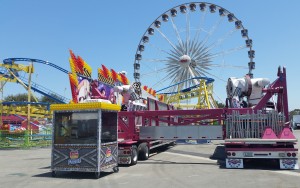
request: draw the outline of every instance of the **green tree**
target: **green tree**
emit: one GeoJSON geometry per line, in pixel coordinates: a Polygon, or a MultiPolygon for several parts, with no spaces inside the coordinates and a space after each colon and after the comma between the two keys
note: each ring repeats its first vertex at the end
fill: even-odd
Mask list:
{"type": "Polygon", "coordinates": [[[293,115],[300,115],[300,109],[295,109],[289,112],[289,114],[290,117],[291,119],[293,115]]]}
{"type": "MultiPolygon", "coordinates": [[[[3,101],[13,101],[24,102],[28,101],[28,94],[26,93],[22,93],[24,94],[9,95],[3,99],[5,100],[3,101]]],[[[32,101],[33,97],[31,94],[31,99],[32,101]]]]}
{"type": "MultiPolygon", "coordinates": [[[[41,102],[46,102],[51,104],[55,104],[58,103],[58,102],[46,96],[42,96],[40,99],[41,102]]],[[[59,97],[53,94],[51,95],[55,98],[59,98],[59,97]]]]}
{"type": "Polygon", "coordinates": [[[225,106],[226,105],[220,102],[216,101],[215,101],[219,109],[220,108],[224,108],[225,106]]]}
{"type": "MultiPolygon", "coordinates": [[[[3,99],[5,100],[3,101],[11,101],[22,102],[26,102],[28,101],[28,97],[27,93],[22,93],[24,94],[9,95],[3,99]]],[[[52,103],[50,104],[58,103],[58,102],[50,98],[45,96],[41,96],[38,100],[39,102],[43,102],[52,103]]],[[[31,95],[31,102],[35,102],[34,97],[33,99],[33,95],[31,95]]],[[[61,97],[54,95],[56,94],[53,94],[51,95],[55,98],[59,98],[61,97]]]]}

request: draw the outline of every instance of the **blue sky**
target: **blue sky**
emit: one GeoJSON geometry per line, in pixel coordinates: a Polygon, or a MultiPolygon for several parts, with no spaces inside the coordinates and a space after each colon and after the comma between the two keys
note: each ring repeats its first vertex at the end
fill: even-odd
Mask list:
{"type": "MultiPolygon", "coordinates": [[[[0,0],[0,60],[10,57],[26,57],[47,60],[69,70],[69,49],[73,50],[76,55],[80,55],[93,69],[93,77],[96,77],[96,70],[103,64],[118,71],[127,70],[130,81],[133,81],[133,68],[134,58],[139,41],[150,24],[161,14],[171,8],[180,4],[186,3],[189,1],[161,0],[102,1],[92,0],[88,1],[60,0],[43,1],[31,0],[24,1],[20,0],[0,0]]],[[[289,101],[289,110],[300,108],[299,91],[299,70],[300,38],[299,34],[300,26],[298,10],[300,6],[300,1],[291,0],[287,3],[268,0],[261,1],[257,0],[223,0],[207,1],[216,4],[230,11],[239,19],[248,30],[253,42],[253,48],[256,52],[254,76],[268,78],[272,81],[276,79],[277,66],[285,66],[287,70],[289,101]]],[[[68,76],[59,71],[43,65],[35,64],[35,73],[32,79],[39,84],[71,99],[68,76]]],[[[8,83],[4,89],[4,96],[11,94],[26,92],[20,84],[8,83]]],[[[248,71],[237,69],[225,69],[216,74],[229,73],[236,77],[242,77],[248,71]]],[[[231,59],[235,65],[247,66],[248,62],[246,52],[242,58],[239,54],[231,59]]],[[[222,99],[226,97],[225,84],[215,83],[215,93],[222,99]]],[[[155,54],[147,54],[155,59],[155,54]]],[[[156,46],[161,46],[158,41],[156,46]]],[[[207,17],[207,22],[211,21],[207,17]]]]}

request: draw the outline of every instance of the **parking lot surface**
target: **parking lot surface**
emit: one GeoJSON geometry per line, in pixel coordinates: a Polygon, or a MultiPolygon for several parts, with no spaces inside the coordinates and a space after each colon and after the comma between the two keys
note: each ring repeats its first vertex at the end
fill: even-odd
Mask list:
{"type": "MultiPolygon", "coordinates": [[[[1,168],[0,175],[0,186],[6,188],[27,188],[69,187],[73,188],[86,187],[124,188],[128,187],[133,188],[156,188],[175,187],[181,188],[186,187],[190,188],[209,187],[241,187],[245,188],[249,187],[253,188],[278,187],[300,187],[300,170],[279,170],[277,162],[271,161],[254,161],[250,162],[246,165],[246,169],[228,169],[224,168],[224,157],[222,141],[213,141],[213,143],[196,145],[179,145],[167,149],[163,151],[158,151],[152,154],[150,158],[146,161],[139,161],[137,165],[133,166],[121,166],[119,173],[107,172],[102,173],[100,179],[95,179],[93,173],[64,172],[60,172],[56,178],[51,177],[51,171],[50,167],[51,161],[51,148],[38,148],[23,150],[0,150],[0,164],[1,168]]],[[[296,130],[295,134],[298,139],[300,138],[300,130],[296,130]]],[[[299,149],[299,143],[295,146],[299,149]]]]}

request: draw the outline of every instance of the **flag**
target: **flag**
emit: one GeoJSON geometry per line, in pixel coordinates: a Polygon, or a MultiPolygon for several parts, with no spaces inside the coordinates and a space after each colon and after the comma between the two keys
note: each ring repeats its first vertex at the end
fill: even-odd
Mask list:
{"type": "Polygon", "coordinates": [[[113,70],[112,68],[111,71],[111,75],[113,80],[116,81],[117,81],[118,77],[118,73],[113,70]]]}

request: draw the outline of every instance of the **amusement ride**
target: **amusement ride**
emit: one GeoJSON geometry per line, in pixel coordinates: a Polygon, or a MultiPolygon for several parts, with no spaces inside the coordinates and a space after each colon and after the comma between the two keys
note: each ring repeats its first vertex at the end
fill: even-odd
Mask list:
{"type": "Polygon", "coordinates": [[[15,114],[28,116],[37,117],[49,117],[51,114],[49,108],[50,103],[40,102],[37,98],[32,91],[36,92],[51,99],[52,100],[58,103],[68,103],[70,100],[65,97],[42,86],[36,83],[31,80],[32,75],[34,72],[34,63],[38,63],[50,66],[64,73],[68,74],[68,71],[52,63],[45,61],[36,59],[28,58],[9,58],[2,61],[4,62],[0,64],[0,75],[2,100],[3,100],[3,88],[7,82],[12,82],[17,83],[24,87],[29,97],[33,96],[33,99],[29,98],[28,97],[28,101],[1,101],[1,105],[2,113],[7,114],[15,114]],[[20,62],[28,62],[28,65],[22,64],[17,63],[20,62]]]}
{"type": "MultiPolygon", "coordinates": [[[[227,82],[227,73],[234,69],[239,71],[247,69],[247,67],[237,62],[236,56],[245,57],[248,52],[248,57],[244,61],[248,61],[248,77],[253,78],[252,70],[256,67],[253,61],[256,52],[252,48],[252,39],[249,38],[248,31],[237,17],[226,9],[220,6],[214,4],[201,2],[193,2],[180,5],[172,8],[164,12],[155,19],[148,27],[140,40],[136,52],[134,62],[134,71],[133,76],[135,81],[132,85],[136,83],[147,93],[158,100],[165,103],[170,104],[179,109],[202,109],[219,108],[213,96],[218,96],[214,91],[215,80],[222,83],[227,82]]],[[[58,103],[69,103],[71,100],[36,83],[32,82],[31,76],[34,71],[33,64],[36,63],[45,65],[56,69],[65,74],[69,74],[70,81],[73,80],[75,68],[71,66],[71,72],[53,63],[43,60],[28,58],[9,58],[4,60],[0,65],[0,75],[1,84],[0,90],[2,95],[1,104],[1,114],[16,114],[35,117],[46,117],[50,115],[49,107],[49,103],[39,102],[32,92],[34,91],[53,100],[58,103]],[[25,88],[29,96],[28,101],[3,101],[3,88],[7,82],[13,82],[18,83],[25,88]],[[29,62],[29,65],[19,64],[19,62],[29,62]],[[29,97],[33,95],[33,100],[29,97]]],[[[109,79],[112,84],[112,72],[108,71],[102,76],[97,77],[106,83],[109,79]]],[[[91,69],[90,73],[86,75],[90,79],[91,69]]],[[[220,103],[224,102],[219,97],[220,103]]]]}
{"type": "MultiPolygon", "coordinates": [[[[130,83],[123,71],[118,72],[103,65],[97,71],[98,75],[97,79],[92,79],[92,69],[81,57],[76,55],[70,50],[70,72],[48,61],[28,58],[11,58],[3,60],[0,69],[1,93],[6,82],[20,83],[28,92],[28,102],[1,101],[1,114],[17,113],[27,112],[27,137],[13,139],[10,134],[2,136],[3,140],[19,140],[27,142],[34,140],[30,123],[31,116],[48,115],[53,111],[53,122],[52,146],[51,169],[53,178],[60,171],[74,171],[95,172],[95,177],[100,178],[100,172],[110,168],[115,172],[119,171],[118,164],[136,165],[138,160],[147,160],[151,149],[173,145],[176,140],[224,140],[226,168],[244,168],[244,159],[276,159],[281,169],[298,169],[298,149],[294,147],[297,141],[290,128],[287,92],[286,69],[279,67],[276,80],[272,83],[266,78],[253,78],[254,60],[255,52],[252,48],[252,40],[248,35],[248,31],[234,14],[219,5],[203,2],[193,2],[179,5],[168,10],[157,17],[146,30],[138,44],[133,65],[134,82],[130,83]],[[68,99],[32,82],[33,62],[50,66],[68,75],[71,87],[72,99],[68,99]],[[217,82],[225,83],[227,95],[224,108],[218,108],[213,87],[217,82]],[[35,102],[31,101],[32,90],[50,98],[60,104],[53,104],[49,111],[49,105],[40,102],[34,97],[35,102]],[[225,71],[226,67],[230,70],[235,69],[237,74],[242,73],[243,78],[232,77],[232,71],[225,71]],[[20,61],[30,62],[28,66],[15,63],[20,61]],[[25,79],[20,76],[21,72],[29,75],[25,79]],[[248,66],[243,66],[242,62],[248,62],[248,66]],[[241,72],[246,69],[246,74],[241,72]]],[[[38,135],[41,142],[46,140],[45,135],[38,135]]],[[[5,133],[12,130],[4,129],[5,133]]]]}
{"type": "Polygon", "coordinates": [[[134,77],[135,81],[156,89],[156,93],[161,100],[182,108],[217,108],[213,95],[213,84],[216,79],[222,83],[227,82],[227,72],[231,73],[233,68],[240,72],[240,69],[247,69],[242,63],[234,57],[245,57],[242,62],[248,62],[248,75],[253,78],[252,71],[256,65],[253,61],[255,52],[252,48],[252,39],[249,38],[248,31],[234,14],[224,8],[214,4],[201,2],[198,3],[194,2],[184,4],[171,8],[160,15],[152,22],[143,35],[138,45],[135,56],[134,67],[134,77]],[[223,71],[226,67],[227,71],[223,71]],[[196,101],[191,99],[197,99],[196,101]]]}
{"type": "MultiPolygon", "coordinates": [[[[228,81],[223,78],[227,76],[225,69],[234,70],[246,69],[247,67],[239,63],[234,64],[236,56],[245,57],[248,52],[248,76],[253,77],[252,71],[255,67],[253,60],[255,52],[252,48],[252,39],[249,38],[248,31],[234,14],[222,7],[214,4],[201,2],[194,2],[180,5],[172,8],[164,12],[155,19],[148,27],[140,40],[136,51],[134,63],[134,71],[133,75],[136,83],[141,83],[143,89],[161,101],[175,106],[179,108],[193,109],[214,108],[218,108],[214,96],[218,96],[212,89],[216,79],[223,83],[228,81]]],[[[46,65],[56,69],[66,74],[71,72],[50,62],[37,59],[27,58],[9,58],[2,61],[1,68],[1,93],[6,82],[13,82],[21,84],[27,92],[32,94],[31,90],[39,93],[53,100],[58,103],[67,103],[71,101],[67,98],[31,81],[29,78],[33,71],[33,63],[37,63],[46,65]],[[19,64],[16,62],[30,62],[30,65],[19,64]],[[21,76],[21,72],[28,74],[27,78],[21,76]],[[32,66],[32,72],[29,71],[32,66]]],[[[49,113],[47,105],[38,101],[36,97],[33,97],[34,101],[20,102],[14,102],[10,101],[1,103],[2,112],[8,112],[26,115],[28,110],[27,105],[31,105],[32,109],[30,115],[37,116],[42,116],[49,113]]]]}

